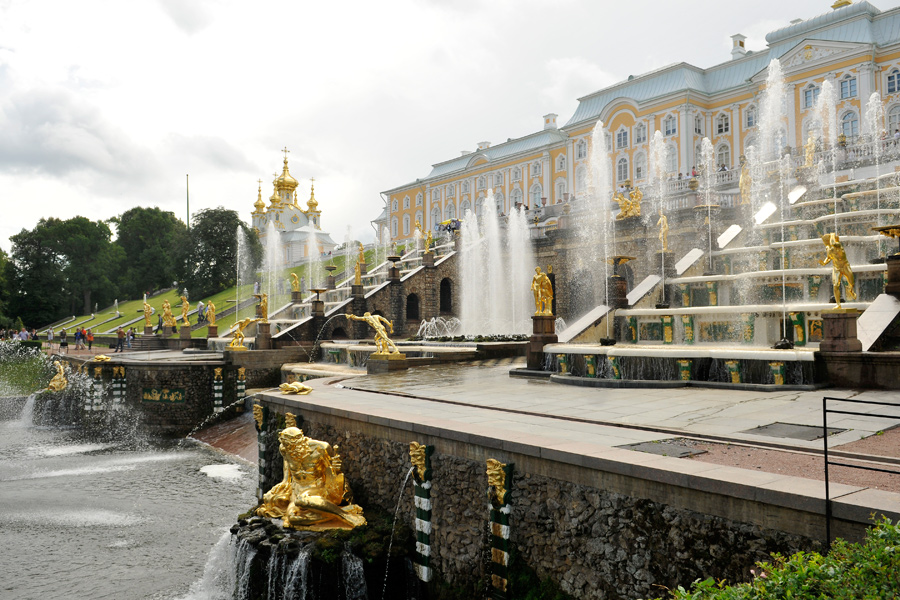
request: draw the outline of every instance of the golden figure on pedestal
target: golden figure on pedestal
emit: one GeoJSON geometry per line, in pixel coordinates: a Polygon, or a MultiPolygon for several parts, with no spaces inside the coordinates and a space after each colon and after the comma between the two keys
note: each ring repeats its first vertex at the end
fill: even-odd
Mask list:
{"type": "Polygon", "coordinates": [[[542,272],[540,267],[536,267],[534,276],[532,280],[531,289],[533,291],[536,309],[535,316],[552,316],[552,303],[554,294],[551,282],[547,274],[542,272]]]}
{"type": "Polygon", "coordinates": [[[847,296],[854,301],[857,297],[854,276],[841,241],[836,233],[831,233],[822,236],[822,240],[826,247],[826,258],[818,262],[824,266],[830,262],[832,266],[832,274],[833,292],[836,303],[836,308],[841,309],[841,285],[842,279],[846,279],[848,285],[847,290],[847,296]]]}
{"type": "Polygon", "coordinates": [[[295,427],[287,427],[279,433],[279,450],[284,460],[282,481],[274,486],[264,495],[263,503],[257,510],[258,515],[283,519],[283,526],[297,530],[318,531],[332,529],[351,529],[366,523],[361,507],[352,503],[352,492],[344,479],[341,460],[338,449],[325,442],[311,439],[305,436],[302,430],[295,427]]]}
{"type": "Polygon", "coordinates": [[[814,166],[815,148],[816,144],[814,138],[810,132],[806,145],[804,146],[805,152],[805,167],[810,168],[814,166]]]}
{"type": "Polygon", "coordinates": [[[171,306],[168,300],[164,300],[162,305],[163,311],[163,321],[164,325],[169,326],[173,328],[177,327],[175,318],[171,311],[171,306]]]}
{"type": "Polygon", "coordinates": [[[662,252],[668,252],[668,233],[669,229],[668,225],[667,218],[663,213],[661,207],[659,213],[659,219],[657,224],[660,228],[659,232],[658,237],[662,244],[662,252]]]}
{"type": "Polygon", "coordinates": [[[150,318],[153,311],[152,307],[145,301],[143,304],[143,311],[145,322],[145,327],[152,327],[150,318]]]}
{"type": "Polygon", "coordinates": [[[345,317],[350,320],[361,321],[365,322],[374,329],[375,333],[374,340],[376,347],[376,351],[372,356],[386,355],[391,354],[400,354],[399,350],[395,343],[389,339],[384,325],[390,326],[390,334],[394,333],[392,322],[380,315],[373,315],[367,311],[362,317],[350,314],[345,314],[345,317]]]}
{"type": "Polygon", "coordinates": [[[68,383],[65,373],[65,366],[59,361],[54,361],[54,365],[57,370],[57,372],[50,381],[48,385],[47,390],[55,392],[63,391],[67,387],[68,383]]]}
{"type": "Polygon", "coordinates": [[[188,318],[188,313],[190,308],[186,296],[181,296],[182,306],[182,313],[181,315],[182,323],[186,325],[190,325],[188,318]]]}
{"type": "Polygon", "coordinates": [[[288,394],[307,395],[312,392],[312,388],[300,382],[294,382],[290,383],[283,383],[279,385],[279,390],[283,393],[288,394]]]}
{"type": "Polygon", "coordinates": [[[741,204],[749,204],[751,201],[752,177],[750,173],[749,162],[743,154],[740,159],[741,169],[739,181],[739,187],[741,199],[741,204]]]}
{"type": "Polygon", "coordinates": [[[290,273],[291,281],[291,286],[292,292],[299,292],[300,290],[299,280],[297,274],[292,272],[290,273]]]}
{"type": "Polygon", "coordinates": [[[256,318],[246,318],[234,324],[232,328],[234,331],[233,338],[229,345],[229,348],[244,348],[243,343],[245,337],[243,332],[246,327],[252,323],[260,320],[256,318]]]}
{"type": "Polygon", "coordinates": [[[486,472],[489,486],[492,488],[492,495],[498,504],[505,504],[505,498],[507,491],[506,473],[504,469],[507,465],[495,459],[487,459],[486,464],[486,472]]]}
{"type": "Polygon", "coordinates": [[[255,294],[253,295],[259,299],[259,318],[260,322],[264,323],[268,323],[268,296],[265,292],[260,294],[255,294]]]}
{"type": "Polygon", "coordinates": [[[358,262],[362,264],[366,264],[366,261],[364,253],[364,247],[362,243],[358,241],[358,262]]]}
{"type": "Polygon", "coordinates": [[[622,220],[630,217],[641,216],[640,204],[642,200],[643,194],[637,186],[627,197],[622,191],[617,192],[612,199],[619,204],[620,211],[616,218],[618,220],[622,220]]]}
{"type": "Polygon", "coordinates": [[[361,270],[360,261],[356,261],[354,269],[354,285],[362,285],[361,276],[361,270]]]}
{"type": "Polygon", "coordinates": [[[409,449],[410,458],[412,466],[415,467],[420,480],[424,480],[426,468],[426,446],[413,441],[414,442],[410,442],[409,449]]]}
{"type": "Polygon", "coordinates": [[[216,326],[216,308],[213,302],[207,302],[206,311],[206,317],[208,321],[209,326],[216,326]]]}

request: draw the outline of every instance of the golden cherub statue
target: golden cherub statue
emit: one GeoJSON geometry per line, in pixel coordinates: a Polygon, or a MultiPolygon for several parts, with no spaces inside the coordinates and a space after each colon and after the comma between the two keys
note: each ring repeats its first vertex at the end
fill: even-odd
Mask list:
{"type": "Polygon", "coordinates": [[[143,304],[143,311],[145,322],[145,327],[152,327],[150,318],[153,311],[152,307],[145,301],[143,304]]]}
{"type": "Polygon", "coordinates": [[[257,318],[246,318],[236,323],[235,323],[232,329],[234,331],[233,338],[229,345],[232,348],[243,347],[243,342],[245,337],[243,331],[250,324],[260,320],[257,318]]]}
{"type": "Polygon", "coordinates": [[[360,506],[352,503],[352,493],[341,472],[342,464],[337,445],[333,447],[326,442],[310,439],[298,427],[287,427],[279,432],[279,451],[284,459],[282,481],[271,488],[263,497],[263,503],[256,511],[258,515],[274,518],[281,518],[285,528],[309,531],[319,531],[333,529],[350,529],[367,523],[360,506]]]}
{"type": "Polygon", "coordinates": [[[846,279],[847,283],[847,296],[854,301],[857,297],[855,290],[855,284],[854,275],[852,271],[844,249],[837,234],[834,233],[822,235],[822,240],[826,247],[826,258],[818,262],[824,266],[830,262],[832,266],[832,276],[833,292],[836,303],[836,308],[841,309],[841,285],[842,279],[846,279]]]}
{"type": "Polygon", "coordinates": [[[300,382],[294,382],[290,383],[283,383],[279,385],[279,389],[282,393],[289,394],[306,395],[312,392],[312,388],[300,382]]]}
{"type": "Polygon", "coordinates": [[[171,311],[171,306],[168,300],[164,300],[162,305],[163,309],[163,324],[173,328],[177,327],[175,319],[171,311]]]}
{"type": "Polygon", "coordinates": [[[374,329],[375,333],[374,340],[376,347],[376,351],[373,356],[392,354],[400,354],[399,350],[393,341],[388,338],[384,323],[390,327],[390,334],[394,333],[392,322],[380,315],[373,315],[367,311],[362,317],[350,314],[345,314],[345,317],[350,320],[361,321],[365,322],[374,329]]]}
{"type": "Polygon", "coordinates": [[[542,272],[539,266],[535,268],[535,274],[532,281],[531,288],[534,295],[536,309],[535,316],[552,316],[552,303],[554,294],[551,282],[547,274],[542,272]]]}
{"type": "Polygon", "coordinates": [[[661,207],[659,210],[659,219],[657,224],[660,228],[659,232],[658,237],[662,244],[662,252],[668,252],[668,233],[669,229],[667,221],[667,217],[663,213],[661,207]]]}
{"type": "Polygon", "coordinates": [[[751,200],[752,180],[749,167],[749,161],[742,155],[740,159],[741,169],[739,180],[739,187],[741,199],[741,204],[749,204],[751,200]]]}
{"type": "Polygon", "coordinates": [[[358,241],[358,262],[365,265],[366,261],[364,251],[364,247],[362,243],[358,241]]]}
{"type": "Polygon", "coordinates": [[[262,293],[260,294],[254,294],[255,297],[259,298],[259,318],[262,323],[268,323],[268,297],[266,293],[262,293]]]}
{"type": "Polygon", "coordinates": [[[50,381],[48,385],[47,390],[55,392],[63,391],[67,387],[68,383],[65,374],[65,366],[58,360],[53,362],[57,372],[50,381]]]}
{"type": "Polygon", "coordinates": [[[291,280],[291,284],[292,292],[300,292],[300,287],[299,280],[297,274],[292,272],[290,274],[291,280]]]}
{"type": "Polygon", "coordinates": [[[616,218],[618,220],[622,220],[630,217],[641,216],[640,205],[643,195],[639,188],[635,187],[627,199],[622,191],[617,192],[613,198],[619,205],[620,211],[616,218]]]}
{"type": "Polygon", "coordinates": [[[361,265],[359,261],[356,261],[354,269],[354,285],[362,285],[361,274],[361,265]]]}
{"type": "Polygon", "coordinates": [[[209,301],[206,307],[206,316],[209,326],[216,326],[216,308],[213,302],[209,301]]]}
{"type": "Polygon", "coordinates": [[[182,313],[181,315],[182,323],[186,325],[190,325],[188,318],[188,313],[190,308],[186,296],[181,295],[182,307],[182,313]]]}

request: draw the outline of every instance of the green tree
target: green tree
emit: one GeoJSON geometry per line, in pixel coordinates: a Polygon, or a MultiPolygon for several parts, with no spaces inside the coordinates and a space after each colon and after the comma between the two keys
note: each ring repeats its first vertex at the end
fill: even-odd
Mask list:
{"type": "Polygon", "coordinates": [[[150,208],[134,207],[111,221],[117,225],[117,238],[115,244],[124,251],[124,261],[119,282],[121,293],[128,298],[139,298],[143,293],[167,287],[177,279],[179,250],[186,243],[187,227],[172,212],[164,211],[157,207],[150,208]]]}
{"type": "Polygon", "coordinates": [[[9,304],[13,273],[12,268],[12,264],[7,254],[0,248],[0,328],[9,328],[13,323],[9,310],[9,304]]]}
{"type": "Polygon", "coordinates": [[[236,211],[219,207],[212,209],[204,209],[194,214],[187,244],[183,247],[181,280],[188,289],[191,298],[200,298],[212,295],[235,285],[238,253],[238,231],[242,234],[246,242],[243,246],[247,252],[241,258],[245,272],[252,272],[260,267],[263,251],[257,235],[240,219],[236,211]]]}

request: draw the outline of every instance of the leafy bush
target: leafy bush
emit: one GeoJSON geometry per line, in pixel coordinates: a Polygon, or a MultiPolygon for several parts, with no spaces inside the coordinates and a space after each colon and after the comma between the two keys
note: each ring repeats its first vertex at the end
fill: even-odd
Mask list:
{"type": "Polygon", "coordinates": [[[883,599],[900,597],[900,523],[894,525],[885,517],[868,530],[863,543],[851,543],[838,539],[832,545],[830,553],[826,556],[813,552],[799,552],[789,557],[773,554],[773,563],[757,563],[757,569],[753,570],[755,577],[752,582],[733,585],[711,579],[695,581],[688,591],[680,586],[671,592],[671,598],[678,600],[760,600],[789,598],[806,599],[883,599]]]}

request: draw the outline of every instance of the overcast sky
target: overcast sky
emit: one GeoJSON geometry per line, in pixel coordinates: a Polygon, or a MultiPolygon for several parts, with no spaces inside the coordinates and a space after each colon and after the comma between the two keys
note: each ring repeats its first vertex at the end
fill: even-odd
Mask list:
{"type": "Polygon", "coordinates": [[[34,226],[41,217],[108,219],[134,206],[158,206],[185,219],[185,174],[190,174],[190,211],[219,206],[235,209],[248,223],[261,178],[264,199],[271,195],[273,174],[282,170],[281,148],[287,146],[291,173],[301,182],[301,200],[308,198],[309,178],[314,177],[324,227],[339,244],[348,236],[372,240],[371,221],[383,207],[379,192],[428,175],[431,164],[452,158],[483,140],[497,143],[541,129],[543,114],[556,112],[561,126],[573,114],[578,98],[623,79],[681,60],[705,68],[730,59],[730,34],[743,33],[751,50],[764,49],[766,32],[830,11],[831,0],[762,0],[734,3],[717,0],[601,2],[597,0],[345,0],[341,2],[202,0],[0,0],[0,248],[10,251],[9,236],[34,226]]]}

